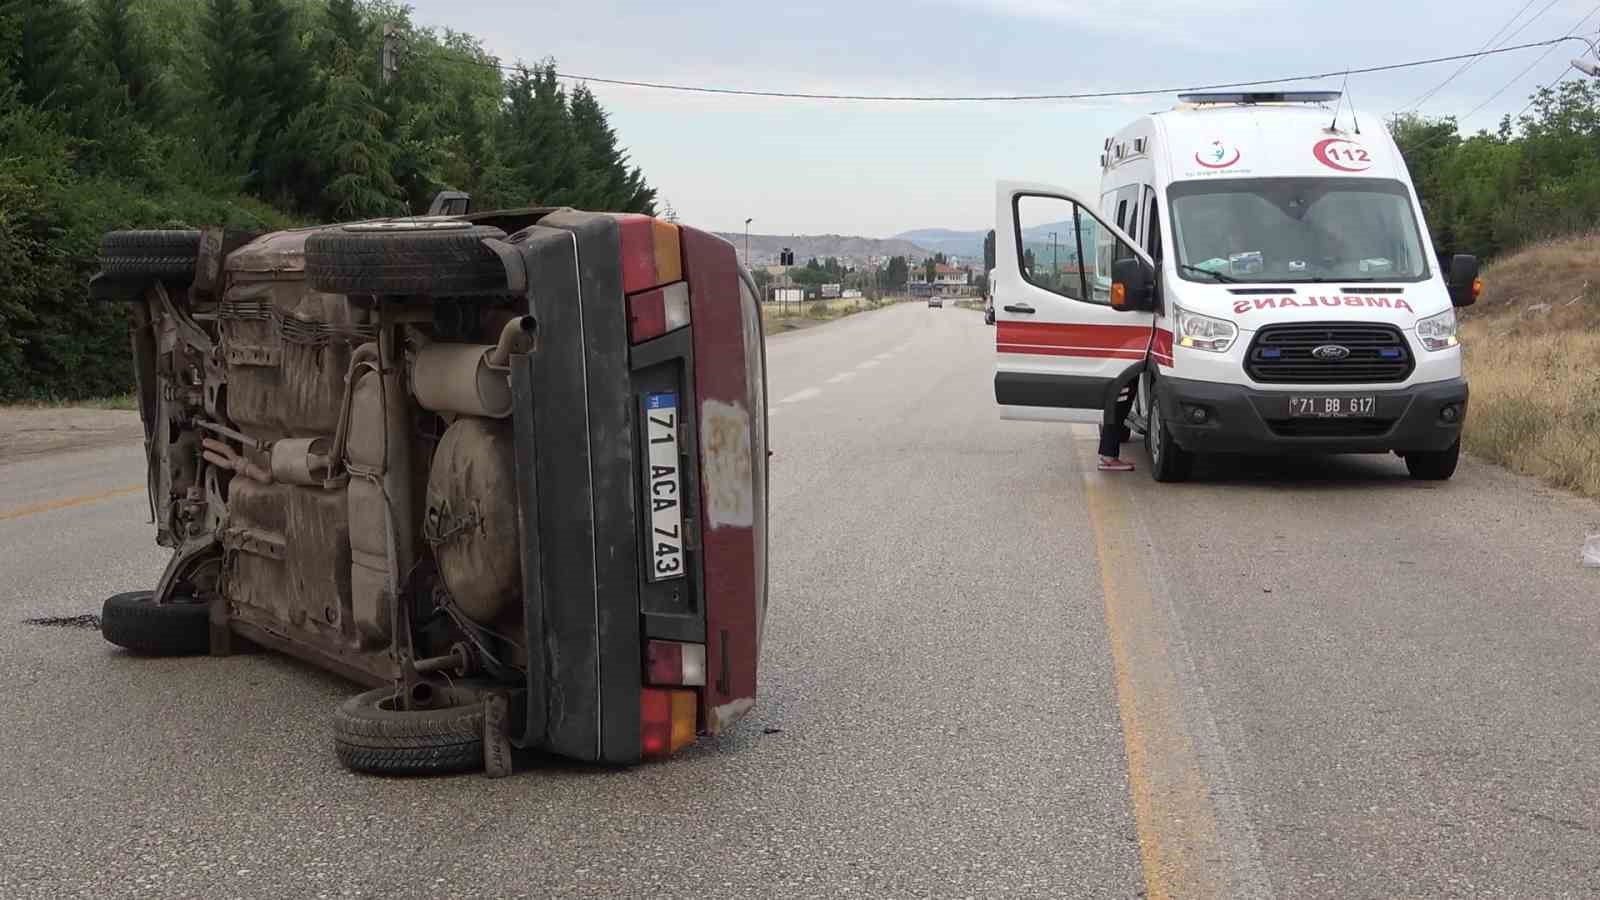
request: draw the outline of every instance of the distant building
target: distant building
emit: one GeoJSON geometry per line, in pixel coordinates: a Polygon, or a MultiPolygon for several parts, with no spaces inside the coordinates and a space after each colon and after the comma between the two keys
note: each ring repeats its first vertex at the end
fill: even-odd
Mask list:
{"type": "Polygon", "coordinates": [[[908,286],[911,296],[960,296],[968,293],[971,280],[970,269],[946,263],[937,263],[934,267],[934,276],[932,282],[928,282],[925,264],[911,267],[908,286]]]}

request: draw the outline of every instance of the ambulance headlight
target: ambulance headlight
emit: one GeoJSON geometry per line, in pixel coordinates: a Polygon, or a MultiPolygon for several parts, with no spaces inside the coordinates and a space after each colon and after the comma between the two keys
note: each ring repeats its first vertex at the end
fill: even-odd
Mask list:
{"type": "Polygon", "coordinates": [[[1416,325],[1416,334],[1425,348],[1430,351],[1444,350],[1458,345],[1456,316],[1453,309],[1448,309],[1441,313],[1419,320],[1416,325]]]}
{"type": "Polygon", "coordinates": [[[1217,352],[1223,352],[1229,349],[1237,337],[1238,329],[1233,323],[1226,320],[1202,315],[1178,308],[1176,317],[1177,325],[1177,342],[1181,347],[1217,352]]]}

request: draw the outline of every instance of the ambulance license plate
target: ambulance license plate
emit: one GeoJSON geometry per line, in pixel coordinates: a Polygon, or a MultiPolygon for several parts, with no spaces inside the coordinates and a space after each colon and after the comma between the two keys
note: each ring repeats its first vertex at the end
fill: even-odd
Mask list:
{"type": "Polygon", "coordinates": [[[678,395],[672,392],[648,393],[645,399],[647,454],[646,501],[650,509],[650,538],[648,548],[648,579],[653,582],[683,577],[684,571],[678,413],[678,395]]]}
{"type": "Polygon", "coordinates": [[[1288,397],[1290,417],[1303,418],[1373,417],[1375,410],[1375,397],[1371,395],[1344,395],[1340,396],[1317,396],[1313,397],[1295,396],[1288,397]]]}

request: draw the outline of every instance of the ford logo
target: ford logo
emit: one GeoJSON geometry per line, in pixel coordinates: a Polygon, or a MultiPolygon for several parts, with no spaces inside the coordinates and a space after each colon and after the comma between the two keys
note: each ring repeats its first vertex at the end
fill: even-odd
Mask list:
{"type": "Polygon", "coordinates": [[[1347,347],[1341,345],[1329,344],[1316,347],[1310,352],[1315,359],[1330,361],[1342,360],[1348,357],[1351,352],[1347,347]]]}

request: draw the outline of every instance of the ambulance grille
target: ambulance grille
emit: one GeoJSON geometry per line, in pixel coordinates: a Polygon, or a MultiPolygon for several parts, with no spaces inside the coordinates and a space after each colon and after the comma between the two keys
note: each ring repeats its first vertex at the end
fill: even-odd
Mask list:
{"type": "Polygon", "coordinates": [[[1403,382],[1414,370],[1414,360],[1404,336],[1398,328],[1389,325],[1357,323],[1269,325],[1258,331],[1247,353],[1245,367],[1247,375],[1258,383],[1296,384],[1365,384],[1403,382]],[[1340,359],[1317,358],[1312,351],[1328,345],[1344,347],[1350,352],[1340,359]]]}

